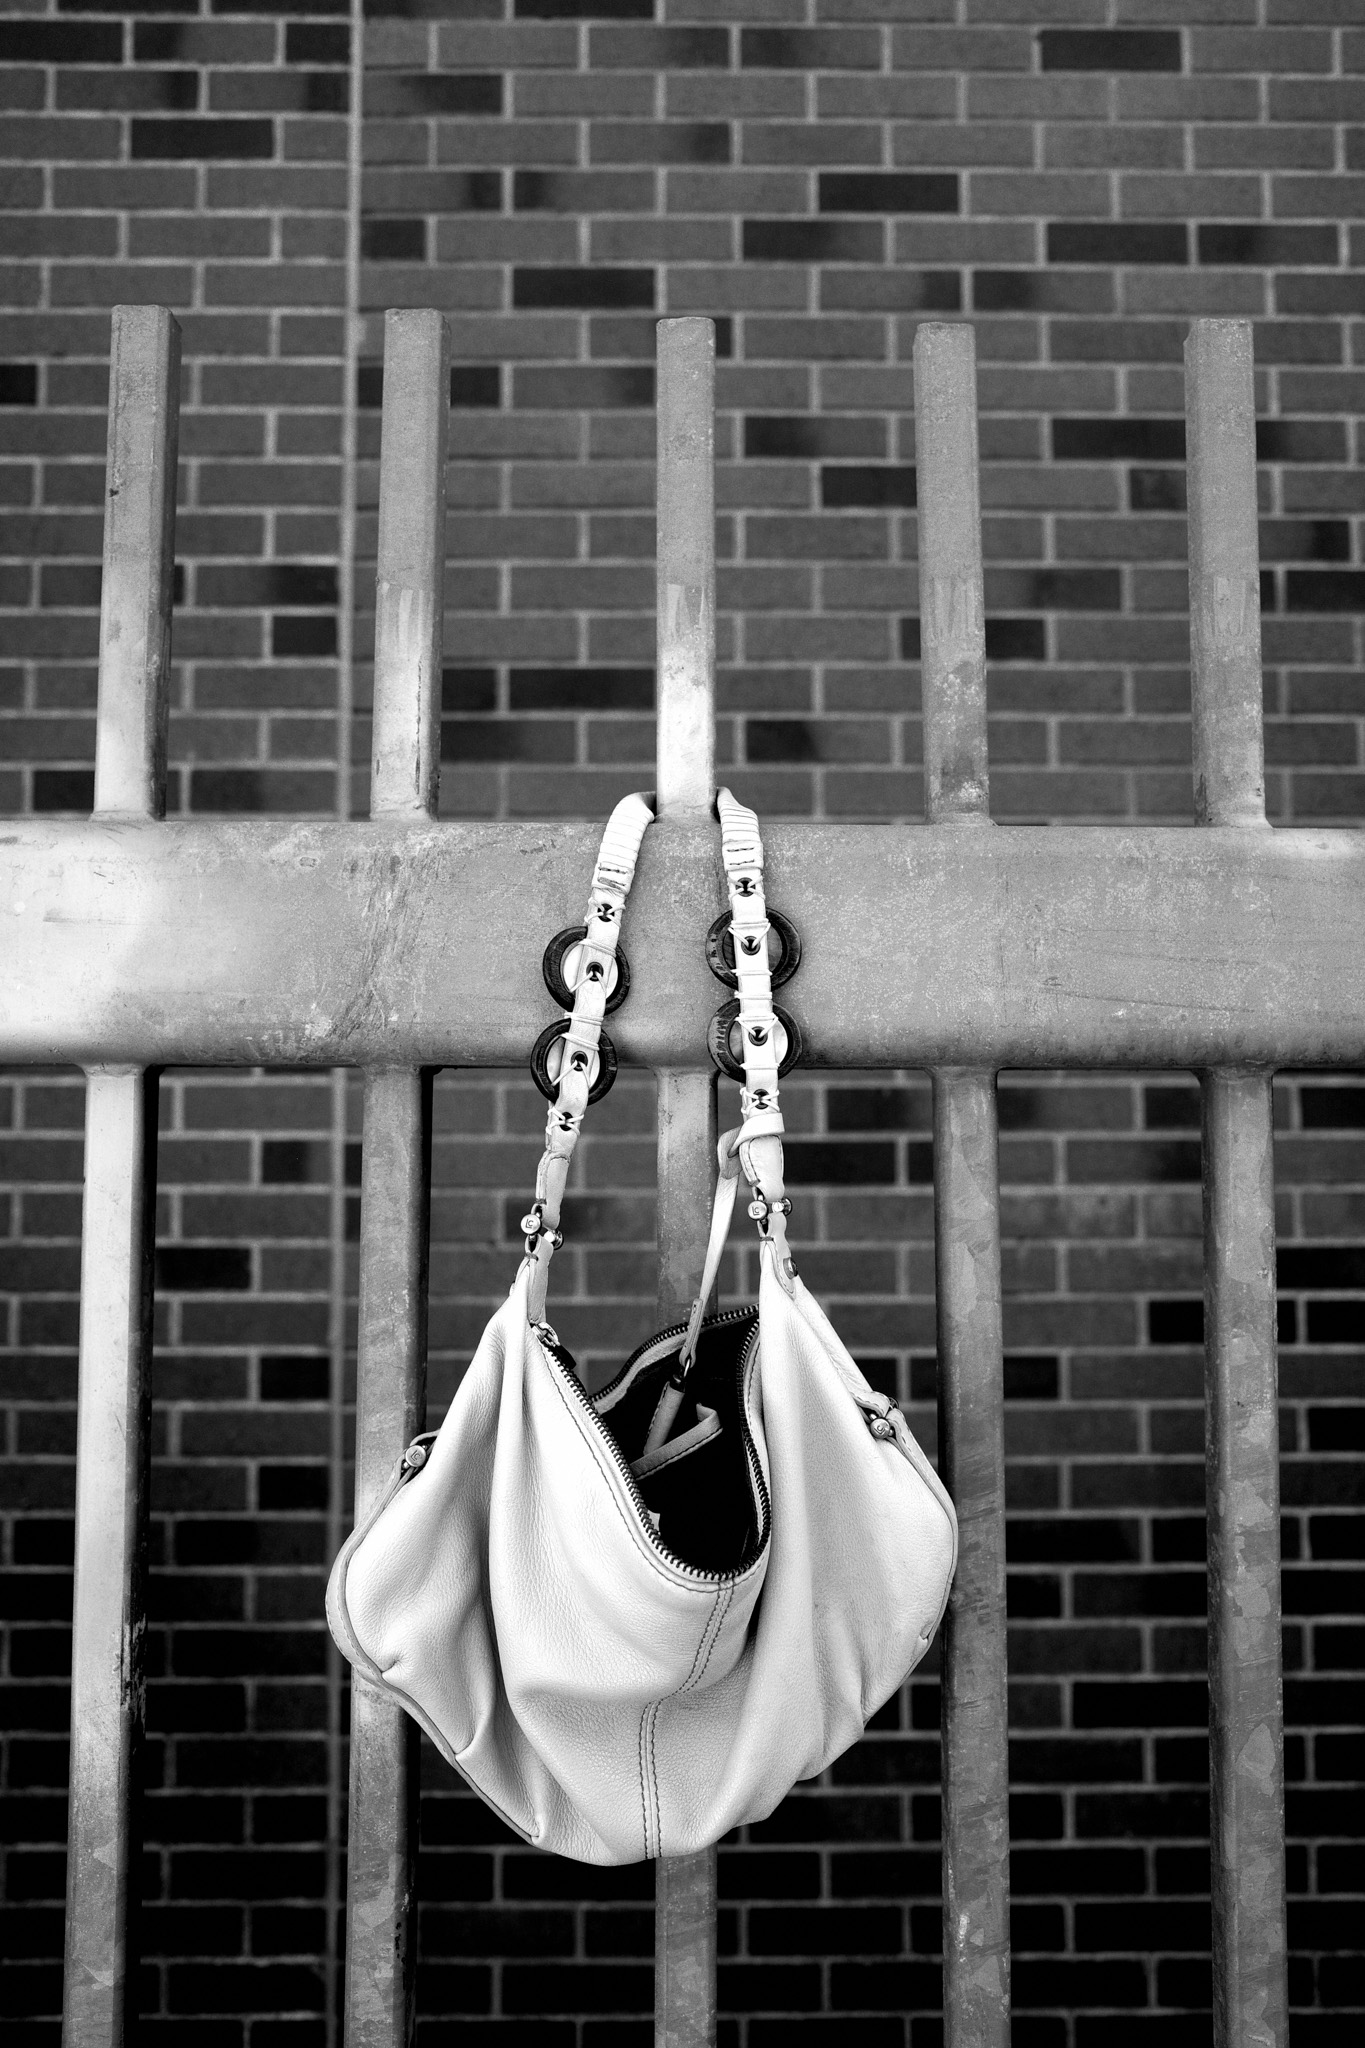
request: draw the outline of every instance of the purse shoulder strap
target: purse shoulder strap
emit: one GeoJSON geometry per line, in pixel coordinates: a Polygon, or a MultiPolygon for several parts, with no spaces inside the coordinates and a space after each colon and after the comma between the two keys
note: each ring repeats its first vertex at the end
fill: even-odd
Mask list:
{"type": "Polygon", "coordinates": [[[729,895],[744,1071],[741,1126],[722,1135],[718,1147],[719,1172],[704,1271],[680,1353],[678,1370],[685,1373],[694,1355],[700,1325],[725,1246],[741,1171],[754,1193],[748,1209],[773,1253],[775,1270],[788,1292],[795,1273],[786,1238],[786,1219],[792,1206],[784,1191],[782,1138],[784,1127],[779,1101],[779,1053],[767,941],[769,928],[763,884],[764,856],[758,817],[723,787],[715,800],[722,831],[722,855],[729,895]]]}
{"type": "Polygon", "coordinates": [[[606,826],[594,870],[585,919],[585,936],[580,949],[572,1017],[563,1039],[556,1093],[547,1115],[546,1144],[537,1172],[534,1204],[524,1220],[526,1259],[531,1268],[528,1302],[529,1321],[539,1323],[544,1314],[549,1262],[562,1240],[560,1217],[570,1163],[582,1124],[599,1047],[613,960],[617,949],[621,921],[645,831],[655,815],[651,801],[635,793],[617,804],[606,826]]]}

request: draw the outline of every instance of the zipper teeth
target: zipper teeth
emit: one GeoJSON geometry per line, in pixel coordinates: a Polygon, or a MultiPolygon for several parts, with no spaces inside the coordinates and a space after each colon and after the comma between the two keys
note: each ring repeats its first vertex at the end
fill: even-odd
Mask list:
{"type": "MultiPolygon", "coordinates": [[[[676,1569],[691,1577],[711,1584],[739,1577],[753,1560],[728,1573],[709,1572],[686,1563],[664,1544],[653,1522],[637,1480],[618,1443],[608,1429],[576,1374],[537,1333],[537,1339],[547,1359],[557,1367],[577,1400],[592,1418],[599,1438],[605,1442],[639,1512],[642,1527],[653,1546],[676,1569]]],[[[744,1415],[742,1392],[744,1371],[759,1330],[756,1318],[753,1332],[741,1352],[738,1370],[741,1394],[739,1410],[746,1451],[763,1510],[755,1558],[758,1554],[767,1535],[771,1507],[744,1415]]],[[[660,1342],[686,1332],[686,1321],[674,1328],[657,1334],[635,1352],[611,1386],[615,1386],[640,1357],[660,1342]]],[[[709,1321],[716,1323],[739,1320],[754,1313],[751,1309],[730,1311],[709,1321]]]]}
{"type": "MultiPolygon", "coordinates": [[[[615,1391],[640,1360],[659,1345],[684,1334],[689,1326],[685,1319],[677,1325],[656,1333],[633,1352],[613,1379],[597,1391],[593,1399],[598,1402],[606,1395],[615,1391]]],[[[722,1312],[705,1319],[701,1326],[703,1330],[742,1320],[755,1313],[751,1306],[722,1312]]]]}

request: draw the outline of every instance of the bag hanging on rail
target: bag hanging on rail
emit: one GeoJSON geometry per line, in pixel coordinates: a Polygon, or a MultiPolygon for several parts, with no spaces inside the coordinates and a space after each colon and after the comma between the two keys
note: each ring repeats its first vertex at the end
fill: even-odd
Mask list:
{"type": "MultiPolygon", "coordinates": [[[[543,1314],[568,1165],[587,1103],[609,1087],[616,1059],[600,1028],[629,981],[616,937],[650,808],[639,796],[617,805],[601,847],[584,928],[559,935],[546,954],[546,981],[574,1010],[538,1040],[532,1068],[552,1100],[523,1261],[507,1300],[491,1320],[439,1431],[413,1442],[376,1509],[337,1556],[327,1594],[330,1628],[352,1665],[397,1698],[486,1802],[527,1842],[590,1864],[689,1854],[772,1811],[789,1789],[846,1750],[926,1651],[944,1610],[957,1550],[954,1508],[894,1403],[871,1389],[797,1274],[787,1245],[777,1073],[795,1052],[795,1029],[773,1006],[758,820],[722,789],[719,799],[734,975],[717,928],[707,945],[713,968],[738,989],[711,1033],[719,1063],[743,1074],[742,1125],[723,1138],[710,1244],[691,1320],[643,1344],[609,1385],[591,1397],[543,1314]],[[741,1170],[761,1236],[759,1304],[702,1319],[724,1246],[741,1170]]],[[[788,967],[795,935],[777,919],[788,967]]]]}

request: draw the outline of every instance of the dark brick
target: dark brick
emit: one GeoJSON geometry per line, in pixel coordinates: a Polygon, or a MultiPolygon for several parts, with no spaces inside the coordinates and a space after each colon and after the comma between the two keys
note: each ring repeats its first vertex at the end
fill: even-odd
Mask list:
{"type": "Polygon", "coordinates": [[[514,668],[509,673],[509,708],[514,711],[587,710],[625,710],[651,713],[655,702],[655,681],[653,669],[613,668],[556,669],[514,668]]]}
{"type": "Polygon", "coordinates": [[[552,367],[516,366],[513,371],[513,404],[520,409],[646,409],[654,407],[654,367],[641,365],[607,366],[566,365],[552,367]]]}
{"type": "Polygon", "coordinates": [[[730,55],[730,40],[727,28],[689,25],[673,27],[648,27],[590,31],[590,61],[594,67],[673,71],[728,67],[730,55]]]}
{"type": "Polygon", "coordinates": [[[515,0],[514,13],[516,19],[572,19],[653,20],[655,0],[515,0]]]}
{"type": "Polygon", "coordinates": [[[1365,609],[1365,570],[1319,570],[1289,569],[1286,573],[1286,609],[1291,612],[1359,612],[1365,609]]]}
{"type": "Polygon", "coordinates": [[[1037,619],[988,617],[985,623],[985,643],[988,660],[1000,662],[1016,661],[1040,661],[1046,658],[1046,629],[1043,621],[1037,619]]]}
{"type": "Polygon", "coordinates": [[[30,407],[37,405],[38,376],[36,363],[0,363],[0,406],[30,407]]]}
{"type": "Polygon", "coordinates": [[[331,616],[311,616],[285,613],[274,616],[271,621],[271,654],[277,658],[325,658],[335,656],[337,649],[337,620],[331,616]]]}
{"type": "Polygon", "coordinates": [[[1256,423],[1256,449],[1258,462],[1335,463],[1347,459],[1344,432],[1341,422],[1283,419],[1258,419],[1256,423]]]}
{"type": "Polygon", "coordinates": [[[247,1290],[251,1284],[250,1250],[244,1246],[223,1245],[206,1246],[160,1245],[156,1254],[156,1286],[170,1292],[208,1291],[215,1292],[247,1290]]]}
{"type": "Polygon", "coordinates": [[[1182,265],[1188,263],[1188,231],[1182,222],[1118,222],[1062,220],[1048,222],[1046,231],[1047,253],[1049,264],[1182,265]]]}
{"type": "Polygon", "coordinates": [[[170,119],[134,118],[131,123],[130,152],[133,161],[183,160],[192,161],[222,161],[272,158],[275,145],[273,122],[259,119],[170,119]]]}
{"type": "Polygon", "coordinates": [[[885,259],[883,227],[873,223],[793,219],[746,219],[741,223],[743,259],[747,261],[804,263],[842,262],[881,264],[885,259]]]}
{"type": "Polygon", "coordinates": [[[1365,1129],[1365,1086],[1322,1086],[1304,1085],[1299,1090],[1300,1115],[1304,1129],[1365,1129]]]}
{"type": "Polygon", "coordinates": [[[11,19],[0,23],[0,64],[95,64],[118,65],[122,60],[122,30],[120,22],[75,22],[32,19],[11,19]]]}
{"type": "Polygon", "coordinates": [[[1091,30],[1067,28],[1040,31],[1038,35],[1041,69],[1045,72],[1179,72],[1182,68],[1182,39],[1179,30],[1091,30]]]}
{"type": "Polygon", "coordinates": [[[826,510],[860,507],[897,507],[914,508],[916,504],[916,469],[911,465],[824,465],[820,472],[821,503],[826,510]]]}
{"type": "Polygon", "coordinates": [[[93,769],[34,769],[33,774],[33,810],[39,813],[70,812],[87,814],[93,809],[94,789],[93,769]]]}
{"type": "Polygon", "coordinates": [[[653,271],[645,269],[545,267],[513,270],[513,304],[520,308],[653,307],[655,286],[653,271]]]}
{"type": "Polygon", "coordinates": [[[1154,418],[1055,416],[1051,423],[1052,454],[1057,461],[1183,461],[1185,452],[1184,422],[1180,419],[1154,418]]]}
{"type": "Polygon", "coordinates": [[[195,573],[195,604],[204,609],[300,607],[309,609],[335,607],[338,601],[337,567],[331,563],[268,562],[264,563],[202,564],[195,573]]]}
{"type": "Polygon", "coordinates": [[[956,174],[937,172],[868,172],[823,172],[818,175],[819,209],[824,213],[955,214],[960,210],[959,183],[956,174]]]}
{"type": "Polygon", "coordinates": [[[784,1148],[791,1180],[800,1185],[892,1185],[896,1178],[895,1146],[889,1143],[802,1139],[788,1139],[784,1148]]]}
{"type": "Polygon", "coordinates": [[[347,65],[350,58],[350,32],[347,26],[288,20],[285,29],[285,59],[289,64],[347,65]]]}
{"type": "Polygon", "coordinates": [[[1339,262],[1337,226],[1250,222],[1223,223],[1198,223],[1196,230],[1197,258],[1201,264],[1256,267],[1273,264],[1300,266],[1333,266],[1339,262]]]}
{"type": "Polygon", "coordinates": [[[405,72],[369,72],[365,84],[365,111],[367,116],[497,116],[503,112],[503,80],[501,74],[405,72]]]}
{"type": "Polygon", "coordinates": [[[1204,1333],[1204,1308],[1202,1299],[1154,1300],[1148,1304],[1148,1341],[1154,1345],[1202,1345],[1204,1333]]]}
{"type": "Polygon", "coordinates": [[[483,409],[500,407],[501,401],[501,368],[495,364],[453,364],[450,376],[450,400],[452,407],[464,409],[483,409]]]}
{"type": "Polygon", "coordinates": [[[425,262],[427,254],[426,222],[422,219],[378,218],[370,217],[361,223],[361,254],[366,260],[380,262],[425,262]]]}

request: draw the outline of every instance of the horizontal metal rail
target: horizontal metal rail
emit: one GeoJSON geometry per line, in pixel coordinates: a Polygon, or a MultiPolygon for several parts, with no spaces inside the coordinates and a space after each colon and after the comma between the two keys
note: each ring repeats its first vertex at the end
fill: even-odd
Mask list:
{"type": "MultiPolygon", "coordinates": [[[[1242,323],[1198,322],[1187,351],[1196,827],[1001,831],[990,828],[973,350],[966,327],[921,329],[916,346],[927,825],[866,827],[774,822],[765,830],[773,891],[800,908],[805,957],[792,1002],[814,1066],[929,1067],[934,1073],[940,1393],[944,1464],[958,1501],[963,1543],[943,1647],[946,2048],[1007,2048],[1009,2005],[1000,1260],[995,1075],[1001,1067],[1195,1067],[1204,1090],[1216,2048],[1285,2048],[1284,1890],[1270,1070],[1365,1063],[1365,836],[1339,832],[1269,832],[1264,820],[1250,334],[1242,323]]],[[[86,825],[20,821],[0,830],[0,925],[9,959],[0,999],[0,1059],[90,1068],[79,1441],[66,2042],[108,2048],[124,2039],[130,1820],[140,1719],[147,1325],[156,1067],[171,1063],[366,1067],[356,1503],[360,1507],[419,1420],[423,1403],[431,1067],[521,1062],[546,1013],[538,966],[546,935],[579,917],[599,826],[436,823],[446,342],[435,314],[391,315],[387,336],[377,611],[374,812],[369,824],[160,822],[174,463],[175,325],[153,309],[120,309],[115,322],[95,817],[86,825]]],[[[695,1283],[712,1170],[714,1087],[702,1050],[716,995],[698,944],[721,901],[712,820],[714,575],[710,324],[684,320],[660,328],[659,822],[646,841],[630,915],[652,940],[634,955],[632,1000],[612,1036],[658,1076],[660,1314],[676,1315],[695,1283]]],[[[411,2030],[413,1778],[408,1724],[357,1681],[352,1760],[348,2036],[352,2048],[401,2048],[411,2030]]],[[[715,2036],[714,1856],[659,1868],[656,2037],[665,2048],[708,2048],[715,2036]]]]}
{"type": "MultiPolygon", "coordinates": [[[[801,904],[808,941],[789,999],[814,1066],[1163,1067],[1351,1065],[1365,1063],[1365,835],[1346,831],[1254,833],[1232,827],[995,829],[775,822],[764,826],[774,897],[801,904]]],[[[546,931],[577,920],[594,859],[597,825],[248,822],[144,825],[21,821],[0,830],[0,935],[8,967],[0,991],[0,1061],[212,1064],[518,1065],[549,1015],[538,963],[546,931]]],[[[652,934],[612,1037],[628,1063],[700,1069],[715,987],[693,940],[720,909],[713,826],[675,816],[647,834],[632,900],[632,921],[652,934]]]]}

